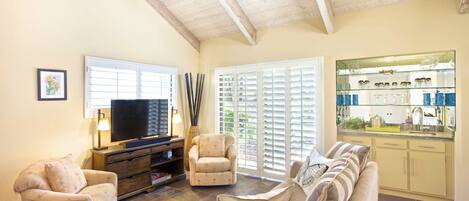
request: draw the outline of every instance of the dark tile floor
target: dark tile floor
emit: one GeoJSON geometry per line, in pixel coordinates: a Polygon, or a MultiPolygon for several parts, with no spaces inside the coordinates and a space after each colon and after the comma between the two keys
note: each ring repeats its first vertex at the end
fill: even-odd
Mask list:
{"type": "MultiPolygon", "coordinates": [[[[207,187],[191,187],[187,181],[182,180],[171,184],[167,186],[157,188],[155,191],[138,195],[127,199],[125,201],[201,201],[215,201],[217,195],[221,194],[242,195],[249,195],[267,192],[278,184],[277,182],[242,175],[238,175],[238,181],[236,185],[229,186],[207,187]]],[[[409,201],[411,200],[391,196],[381,195],[380,194],[379,201],[409,201]]]]}

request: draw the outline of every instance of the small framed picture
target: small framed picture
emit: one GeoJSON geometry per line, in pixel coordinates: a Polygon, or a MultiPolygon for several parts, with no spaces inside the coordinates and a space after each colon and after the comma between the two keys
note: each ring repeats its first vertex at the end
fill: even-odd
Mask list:
{"type": "Polygon", "coordinates": [[[65,70],[41,69],[37,69],[38,95],[38,101],[61,100],[67,100],[67,75],[65,70]]]}

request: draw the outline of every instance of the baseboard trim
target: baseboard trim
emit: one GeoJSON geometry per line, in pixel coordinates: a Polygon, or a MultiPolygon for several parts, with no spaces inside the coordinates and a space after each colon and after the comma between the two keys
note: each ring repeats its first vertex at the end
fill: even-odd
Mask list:
{"type": "Polygon", "coordinates": [[[379,192],[382,194],[390,195],[395,196],[411,199],[419,200],[432,201],[453,201],[453,199],[443,198],[431,196],[415,194],[411,193],[393,190],[387,189],[383,189],[381,188],[379,192]]]}

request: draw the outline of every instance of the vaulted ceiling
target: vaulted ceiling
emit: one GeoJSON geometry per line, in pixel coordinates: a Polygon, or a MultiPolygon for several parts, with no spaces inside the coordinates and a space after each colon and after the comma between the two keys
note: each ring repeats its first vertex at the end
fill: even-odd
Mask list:
{"type": "MultiPolygon", "coordinates": [[[[317,18],[323,18],[327,33],[334,33],[333,20],[335,15],[339,15],[346,12],[383,6],[400,3],[407,0],[147,0],[169,23],[198,50],[201,41],[237,32],[241,32],[250,44],[254,46],[256,39],[256,30],[262,28],[288,24],[293,21],[305,20],[317,18]]],[[[468,12],[462,8],[467,5],[468,0],[461,0],[461,8],[460,12],[468,12]]]]}

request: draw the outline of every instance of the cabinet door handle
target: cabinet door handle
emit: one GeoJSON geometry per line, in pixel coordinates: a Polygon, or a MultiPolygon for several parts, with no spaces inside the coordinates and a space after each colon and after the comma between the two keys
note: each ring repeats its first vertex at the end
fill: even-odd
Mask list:
{"type": "Polygon", "coordinates": [[[410,170],[411,176],[414,176],[414,160],[412,157],[410,160],[410,167],[411,165],[410,170]]]}
{"type": "Polygon", "coordinates": [[[384,143],[384,145],[393,146],[399,146],[399,144],[395,143],[384,143]]]}
{"type": "Polygon", "coordinates": [[[403,172],[405,176],[407,173],[407,169],[406,164],[407,160],[406,157],[403,157],[403,172]]]}
{"type": "Polygon", "coordinates": [[[420,148],[431,149],[436,149],[436,147],[432,146],[419,146],[420,148]]]}

